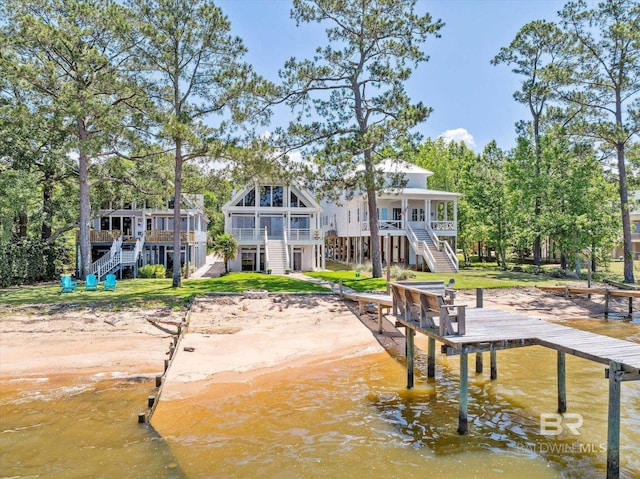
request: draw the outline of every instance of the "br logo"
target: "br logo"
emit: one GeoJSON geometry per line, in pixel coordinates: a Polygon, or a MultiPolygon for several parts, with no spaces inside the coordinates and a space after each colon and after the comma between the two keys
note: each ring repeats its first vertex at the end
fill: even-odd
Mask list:
{"type": "Polygon", "coordinates": [[[580,435],[579,429],[583,424],[583,418],[581,414],[571,413],[560,414],[558,413],[540,413],[540,434],[546,436],[556,436],[561,434],[565,429],[574,435],[580,435]]]}

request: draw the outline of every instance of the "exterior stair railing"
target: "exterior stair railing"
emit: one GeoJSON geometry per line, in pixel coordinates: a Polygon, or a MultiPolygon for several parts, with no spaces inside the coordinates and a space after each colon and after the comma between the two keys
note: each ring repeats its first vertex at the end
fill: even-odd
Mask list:
{"type": "Polygon", "coordinates": [[[428,223],[426,225],[426,229],[429,235],[436,246],[438,250],[444,252],[451,264],[453,264],[457,272],[459,269],[459,261],[455,253],[450,245],[447,241],[441,240],[439,238],[428,223]]]}
{"type": "Polygon", "coordinates": [[[265,227],[264,230],[265,251],[265,272],[269,270],[269,263],[268,242],[268,234],[267,227],[265,227]]]}
{"type": "Polygon", "coordinates": [[[121,236],[113,241],[110,251],[91,264],[90,273],[96,275],[99,280],[121,262],[121,256],[122,238],[121,236]]]}
{"type": "Polygon", "coordinates": [[[437,263],[430,249],[425,241],[420,241],[417,237],[411,225],[407,223],[407,230],[409,234],[409,238],[416,252],[420,252],[426,261],[428,266],[431,271],[436,272],[437,270],[437,263]]]}
{"type": "Polygon", "coordinates": [[[285,228],[284,233],[284,240],[285,252],[286,264],[286,268],[290,268],[291,263],[290,262],[290,257],[289,253],[288,240],[287,231],[285,228]]]}

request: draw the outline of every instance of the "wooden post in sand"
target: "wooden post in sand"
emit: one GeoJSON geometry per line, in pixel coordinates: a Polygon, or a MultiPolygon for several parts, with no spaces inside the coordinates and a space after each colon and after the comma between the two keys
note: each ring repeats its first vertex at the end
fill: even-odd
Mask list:
{"type": "Polygon", "coordinates": [[[138,416],[138,423],[142,423],[141,424],[146,422],[146,414],[144,413],[139,413],[138,416]]]}

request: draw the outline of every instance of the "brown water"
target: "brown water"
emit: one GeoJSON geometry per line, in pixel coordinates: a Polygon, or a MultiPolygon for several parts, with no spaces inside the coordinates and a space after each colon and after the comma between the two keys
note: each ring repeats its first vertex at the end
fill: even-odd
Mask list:
{"type": "MultiPolygon", "coordinates": [[[[540,436],[539,415],[556,412],[556,352],[537,347],[502,351],[498,355],[499,379],[491,382],[487,374],[470,376],[469,435],[456,434],[459,358],[439,358],[436,382],[426,381],[426,360],[419,358],[416,389],[406,391],[404,365],[382,353],[262,377],[249,384],[215,387],[188,401],[161,402],[153,421],[164,440],[147,427],[136,425],[136,417],[153,385],[133,383],[122,380],[72,380],[3,384],[0,393],[0,477],[9,477],[302,478],[442,477],[447,478],[602,478],[606,467],[606,431],[608,381],[604,379],[603,366],[567,356],[567,386],[568,412],[582,414],[584,422],[577,437],[565,432],[559,437],[540,436]]],[[[621,477],[640,478],[640,384],[629,382],[622,385],[621,477]]],[[[640,325],[590,320],[573,322],[576,327],[639,341],[640,325]]],[[[426,341],[420,340],[417,345],[426,350],[426,341]]]]}

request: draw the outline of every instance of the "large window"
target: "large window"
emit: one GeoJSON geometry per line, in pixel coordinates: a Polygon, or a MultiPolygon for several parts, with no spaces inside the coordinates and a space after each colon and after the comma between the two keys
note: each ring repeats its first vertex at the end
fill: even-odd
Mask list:
{"type": "Polygon", "coordinates": [[[306,216],[292,216],[290,220],[291,225],[291,229],[310,229],[310,217],[306,216]]]}
{"type": "Polygon", "coordinates": [[[235,205],[237,206],[244,206],[251,207],[255,206],[255,189],[251,189],[251,190],[247,192],[243,198],[235,205]]]}
{"type": "Polygon", "coordinates": [[[232,228],[237,229],[253,229],[255,226],[255,217],[246,215],[242,216],[238,215],[234,215],[232,218],[232,228]]]}
{"type": "Polygon", "coordinates": [[[260,207],[284,207],[284,186],[262,186],[260,189],[260,207]]]}

